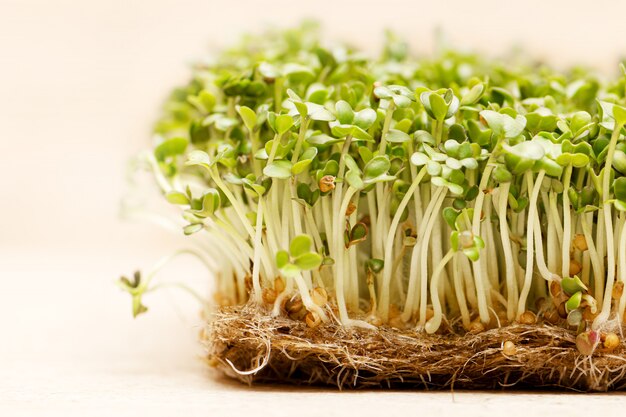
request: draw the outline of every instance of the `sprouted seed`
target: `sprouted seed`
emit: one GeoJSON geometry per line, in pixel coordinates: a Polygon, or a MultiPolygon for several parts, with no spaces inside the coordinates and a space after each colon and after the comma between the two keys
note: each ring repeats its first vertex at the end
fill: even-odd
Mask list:
{"type": "MultiPolygon", "coordinates": [[[[591,354],[610,319],[623,320],[626,307],[624,284],[626,277],[626,105],[624,73],[607,81],[584,69],[561,72],[542,66],[523,66],[445,50],[432,59],[414,57],[388,43],[382,56],[372,59],[345,45],[326,46],[309,26],[252,38],[210,61],[196,64],[191,81],[172,92],[156,125],[152,152],[141,153],[137,167],[149,170],[165,199],[178,209],[164,214],[127,206],[127,214],[151,219],[164,226],[178,225],[195,248],[188,251],[215,273],[215,291],[224,304],[265,303],[273,315],[286,315],[313,328],[336,318],[341,325],[374,329],[382,324],[432,333],[446,331],[453,322],[474,333],[515,322],[533,326],[542,322],[576,328],[580,353],[591,354]]],[[[134,316],[146,312],[142,296],[162,285],[152,279],[167,259],[151,272],[120,280],[120,286],[132,295],[134,316]]],[[[619,337],[611,332],[602,343],[608,351],[619,345],[619,337]]],[[[504,354],[514,354],[516,347],[505,341],[504,354]]],[[[186,286],[178,285],[206,303],[205,299],[186,286]]]]}

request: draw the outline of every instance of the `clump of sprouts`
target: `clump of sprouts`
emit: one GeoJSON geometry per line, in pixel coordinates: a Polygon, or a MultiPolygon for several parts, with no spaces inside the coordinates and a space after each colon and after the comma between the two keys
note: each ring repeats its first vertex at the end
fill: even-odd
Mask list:
{"type": "MultiPolygon", "coordinates": [[[[431,60],[408,57],[406,46],[391,35],[382,55],[373,60],[346,46],[326,47],[309,27],[249,39],[210,63],[197,63],[191,82],[173,92],[155,129],[154,149],[140,156],[168,203],[181,208],[167,217],[151,216],[162,224],[177,224],[193,243],[192,253],[212,268],[219,305],[253,304],[266,307],[267,314],[289,316],[315,327],[329,321],[373,330],[380,325],[442,334],[455,325],[474,332],[518,322],[532,325],[540,320],[577,331],[579,351],[590,355],[597,346],[612,350],[618,343],[608,324],[623,322],[626,305],[626,201],[625,74],[608,83],[581,69],[560,73],[543,66],[517,67],[444,50],[431,60]]],[[[140,298],[155,286],[137,276],[134,281],[123,279],[120,284],[132,294],[134,315],[146,310],[140,298]]]]}

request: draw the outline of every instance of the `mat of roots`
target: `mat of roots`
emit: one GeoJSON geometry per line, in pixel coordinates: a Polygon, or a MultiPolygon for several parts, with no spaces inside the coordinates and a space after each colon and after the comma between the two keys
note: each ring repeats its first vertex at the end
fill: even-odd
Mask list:
{"type": "Polygon", "coordinates": [[[172,92],[155,127],[152,147],[132,161],[133,184],[123,206],[125,216],[145,219],[187,236],[188,246],[159,262],[153,269],[118,282],[132,297],[133,315],[145,312],[144,296],[159,287],[177,286],[199,299],[210,325],[204,334],[211,363],[242,380],[332,384],[340,386],[404,385],[442,387],[555,386],[586,390],[620,389],[626,386],[626,361],[622,331],[626,302],[626,138],[626,70],[621,64],[613,76],[604,78],[580,67],[561,71],[513,55],[499,60],[441,49],[431,58],[411,57],[407,44],[389,32],[381,55],[371,58],[348,46],[323,43],[316,28],[307,26],[246,38],[214,59],[194,64],[192,81],[172,92]],[[212,297],[193,291],[198,277],[155,277],[164,264],[185,253],[205,263],[214,286],[212,297]],[[139,203],[157,189],[168,204],[154,206],[139,203]],[[140,172],[148,172],[149,181],[139,181],[140,172]]]}

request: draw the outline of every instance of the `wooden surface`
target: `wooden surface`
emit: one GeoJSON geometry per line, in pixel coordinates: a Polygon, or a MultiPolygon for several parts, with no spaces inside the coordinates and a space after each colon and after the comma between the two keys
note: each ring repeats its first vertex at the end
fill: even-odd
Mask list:
{"type": "MultiPolygon", "coordinates": [[[[336,415],[439,415],[453,412],[467,416],[590,415],[622,415],[626,399],[619,395],[536,394],[392,392],[380,391],[353,392],[285,387],[244,387],[215,377],[199,361],[197,308],[188,298],[176,293],[162,293],[146,299],[151,312],[135,321],[130,315],[130,300],[113,285],[115,278],[138,267],[147,267],[181,243],[182,236],[172,236],[149,225],[123,223],[117,217],[119,201],[125,190],[124,171],[128,157],[148,144],[150,125],[165,94],[188,75],[187,65],[207,52],[230,42],[240,33],[273,24],[293,25],[306,15],[321,20],[329,37],[348,39],[372,51],[380,44],[383,27],[391,27],[408,38],[417,51],[431,51],[434,27],[442,27],[452,44],[498,54],[514,43],[524,44],[531,54],[562,65],[579,62],[613,72],[619,52],[626,52],[622,34],[626,3],[611,0],[505,2],[500,0],[421,2],[407,0],[378,2],[321,0],[312,2],[209,1],[139,0],[82,1],[5,0],[0,3],[0,303],[0,416],[243,415],[327,416],[336,415]]],[[[180,278],[200,288],[209,286],[210,278],[198,265],[183,260],[163,271],[164,279],[180,278]]]]}

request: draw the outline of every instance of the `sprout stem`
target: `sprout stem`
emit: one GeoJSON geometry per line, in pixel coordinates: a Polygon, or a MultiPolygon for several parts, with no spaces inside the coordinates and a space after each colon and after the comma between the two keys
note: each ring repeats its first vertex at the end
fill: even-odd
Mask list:
{"type": "Polygon", "coordinates": [[[425,323],[425,329],[428,334],[434,333],[440,326],[442,319],[442,309],[438,292],[438,283],[442,273],[446,265],[455,254],[455,252],[450,248],[446,254],[437,265],[432,274],[430,291],[434,314],[432,318],[425,323]]]}
{"type": "Polygon", "coordinates": [[[595,297],[598,303],[602,303],[602,308],[600,314],[594,319],[593,328],[597,329],[608,319],[611,308],[612,294],[615,277],[615,261],[614,240],[612,212],[611,213],[612,203],[609,198],[610,186],[610,178],[612,170],[613,159],[617,143],[622,127],[623,126],[616,121],[609,145],[602,180],[602,196],[603,202],[604,222],[607,239],[606,238],[607,250],[607,272],[606,281],[604,287],[604,299],[600,298],[601,293],[595,294],[595,297]]]}

